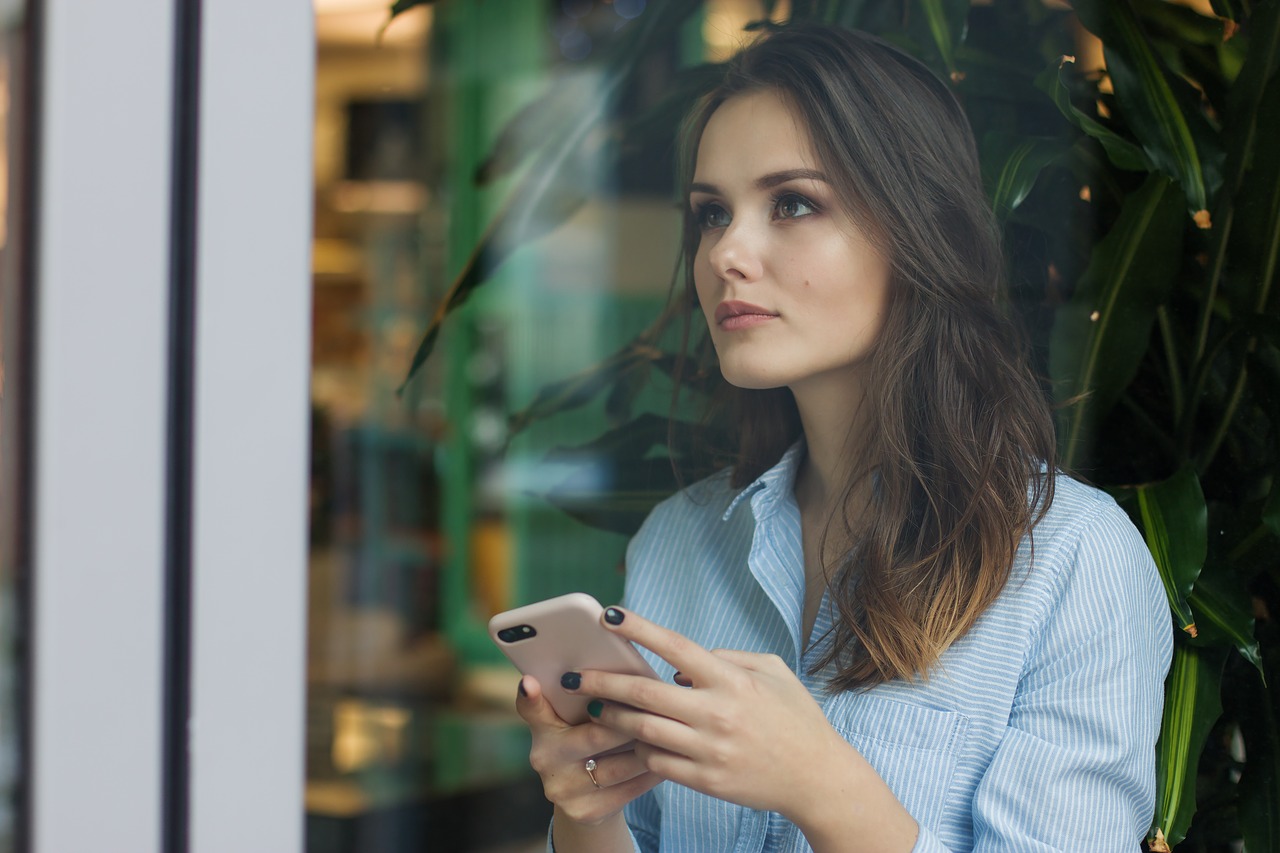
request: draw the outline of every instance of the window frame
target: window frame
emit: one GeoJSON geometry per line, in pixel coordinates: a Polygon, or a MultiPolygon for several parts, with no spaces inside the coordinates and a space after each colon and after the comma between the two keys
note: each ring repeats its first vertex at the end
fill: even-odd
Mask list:
{"type": "Polygon", "coordinates": [[[31,588],[27,667],[30,725],[24,820],[29,851],[128,850],[132,853],[301,850],[304,740],[307,458],[310,322],[311,120],[314,52],[313,11],[307,1],[59,0],[40,5],[37,106],[40,146],[35,183],[31,588]],[[187,78],[197,81],[194,106],[183,94],[184,19],[200,46],[187,78]],[[181,293],[189,300],[189,326],[181,320],[181,293]]]}

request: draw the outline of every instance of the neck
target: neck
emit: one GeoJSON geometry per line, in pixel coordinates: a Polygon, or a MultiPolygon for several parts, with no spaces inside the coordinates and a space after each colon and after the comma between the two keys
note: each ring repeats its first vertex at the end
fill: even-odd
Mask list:
{"type": "Polygon", "coordinates": [[[797,500],[803,509],[815,510],[832,507],[849,481],[866,433],[863,412],[863,393],[859,384],[851,394],[847,375],[837,387],[830,387],[835,383],[824,383],[827,387],[814,383],[793,390],[807,446],[807,455],[799,474],[796,487],[797,500]]]}

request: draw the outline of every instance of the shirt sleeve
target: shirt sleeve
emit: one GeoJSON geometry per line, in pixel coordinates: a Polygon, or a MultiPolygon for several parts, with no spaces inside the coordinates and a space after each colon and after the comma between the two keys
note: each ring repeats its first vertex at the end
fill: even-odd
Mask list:
{"type": "Polygon", "coordinates": [[[624,814],[638,853],[658,853],[661,821],[661,811],[652,789],[624,807],[624,814]]]}
{"type": "MultiPolygon", "coordinates": [[[[653,838],[651,843],[641,844],[634,828],[631,828],[631,840],[633,849],[633,853],[657,853],[658,848],[656,836],[653,838]]],[[[546,849],[546,853],[556,853],[553,840],[554,834],[554,819],[548,827],[546,849]]]]}
{"type": "MultiPolygon", "coordinates": [[[[1165,597],[1149,552],[1130,520],[1109,500],[1083,527],[1073,564],[1065,568],[1038,636],[1034,638],[1017,688],[1005,734],[976,792],[974,807],[974,851],[1043,851],[1080,850],[1135,853],[1149,827],[1155,796],[1155,750],[1164,699],[1163,683],[1171,661],[1173,629],[1165,597]]],[[[946,849],[924,829],[915,849],[921,853],[946,849]]]]}

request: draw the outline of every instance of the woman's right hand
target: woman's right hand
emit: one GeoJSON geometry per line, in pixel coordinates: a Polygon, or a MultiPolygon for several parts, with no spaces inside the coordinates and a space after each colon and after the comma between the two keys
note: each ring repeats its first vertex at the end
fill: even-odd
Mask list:
{"type": "Polygon", "coordinates": [[[537,679],[527,675],[522,678],[515,708],[533,732],[529,763],[542,779],[545,797],[555,805],[556,850],[568,852],[573,845],[561,846],[562,833],[593,835],[592,827],[602,827],[607,823],[618,824],[611,831],[626,833],[619,814],[625,805],[663,780],[647,770],[634,750],[603,756],[599,754],[627,743],[631,739],[595,722],[571,725],[559,717],[548,702],[537,679]],[[596,763],[594,771],[595,784],[585,768],[587,760],[594,756],[596,763]],[[566,821],[579,826],[563,826],[566,821]]]}

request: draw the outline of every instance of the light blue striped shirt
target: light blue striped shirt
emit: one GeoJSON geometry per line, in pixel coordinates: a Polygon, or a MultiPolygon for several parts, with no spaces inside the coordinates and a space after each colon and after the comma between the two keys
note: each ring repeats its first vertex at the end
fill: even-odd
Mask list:
{"type": "MultiPolygon", "coordinates": [[[[832,609],[824,599],[806,652],[800,637],[804,588],[800,519],[792,488],[804,447],[799,443],[757,481],[739,492],[729,489],[727,471],[703,481],[658,505],[627,548],[626,606],[706,647],[778,654],[791,665],[837,730],[869,761],[921,827],[915,851],[1135,851],[1149,826],[1154,804],[1154,754],[1172,645],[1172,623],[1156,569],[1138,532],[1108,495],[1060,475],[1052,510],[1034,531],[1034,564],[1029,541],[1023,540],[1008,587],[968,633],[944,653],[927,680],[894,681],[863,692],[825,693],[826,672],[811,677],[809,670],[828,644],[832,609]]],[[[649,853],[796,853],[811,849],[794,825],[778,815],[739,807],[666,781],[627,807],[626,816],[638,850],[649,853]]],[[[671,678],[673,667],[645,651],[661,678],[671,678]]]]}

